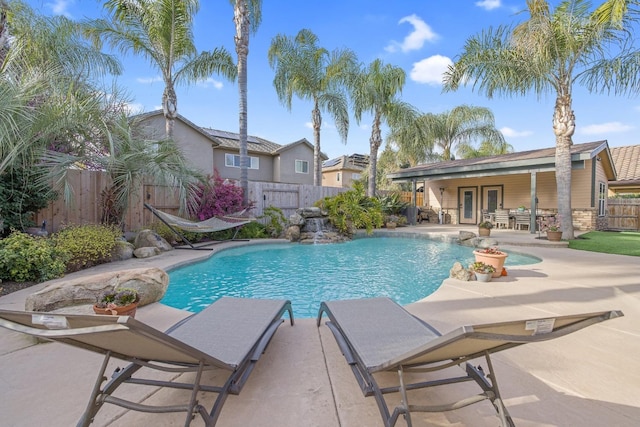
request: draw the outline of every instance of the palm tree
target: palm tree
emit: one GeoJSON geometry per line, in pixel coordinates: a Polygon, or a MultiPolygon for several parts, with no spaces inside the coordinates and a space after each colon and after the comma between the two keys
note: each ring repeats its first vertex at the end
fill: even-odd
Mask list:
{"type": "Polygon", "coordinates": [[[475,139],[481,139],[487,144],[496,147],[496,151],[503,151],[507,145],[501,132],[496,129],[493,114],[488,108],[463,105],[456,107],[452,110],[437,114],[428,113],[417,118],[418,125],[422,130],[427,147],[438,147],[442,152],[437,158],[445,161],[454,159],[453,153],[469,152],[475,139]]]}
{"type": "Polygon", "coordinates": [[[351,82],[351,94],[355,117],[358,123],[361,122],[363,113],[371,113],[373,117],[371,136],[369,140],[370,144],[368,191],[367,196],[375,197],[377,168],[377,155],[382,142],[382,127],[385,123],[392,129],[407,127],[415,120],[416,114],[415,109],[410,105],[399,100],[396,96],[402,91],[406,76],[402,68],[384,64],[380,59],[376,59],[369,66],[362,69],[351,82]]]}
{"type": "Polygon", "coordinates": [[[458,146],[458,152],[461,158],[465,159],[482,157],[505,154],[513,152],[513,146],[505,142],[497,145],[489,141],[484,140],[477,148],[472,145],[464,144],[458,146]]]}
{"type": "Polygon", "coordinates": [[[144,57],[161,72],[165,87],[163,92],[162,103],[166,124],[166,135],[172,138],[174,123],[178,113],[176,85],[202,80],[216,72],[231,80],[235,79],[236,67],[230,54],[223,48],[216,48],[212,52],[206,51],[198,53],[195,46],[192,29],[193,19],[199,8],[199,0],[159,0],[155,1],[139,0],[110,0],[105,2],[105,7],[112,15],[111,20],[98,19],[85,22],[85,33],[92,37],[97,46],[101,46],[103,39],[124,54],[130,52],[144,57]]]}
{"type": "Polygon", "coordinates": [[[357,62],[355,54],[349,50],[335,50],[331,52],[318,46],[318,37],[307,29],[303,29],[293,38],[279,34],[272,41],[268,54],[270,66],[275,70],[274,85],[280,101],[291,111],[292,98],[294,94],[303,99],[308,99],[313,102],[312,121],[314,136],[314,185],[320,186],[322,182],[321,170],[322,164],[320,157],[321,153],[320,134],[322,122],[321,110],[327,111],[333,118],[342,141],[346,144],[349,124],[349,115],[347,98],[344,87],[356,67],[357,62]]]}
{"type": "MultiPolygon", "coordinates": [[[[532,91],[539,95],[548,92],[557,94],[553,115],[553,129],[556,140],[556,171],[558,210],[561,217],[572,218],[571,199],[571,157],[570,150],[575,129],[575,117],[572,108],[572,90],[575,83],[584,83],[589,91],[627,88],[631,86],[637,90],[639,83],[637,78],[638,64],[631,68],[627,60],[631,57],[626,46],[633,46],[630,32],[624,31],[631,21],[632,12],[629,8],[637,0],[607,0],[592,12],[590,2],[583,0],[563,0],[552,13],[546,0],[526,0],[529,19],[513,27],[501,26],[496,29],[490,29],[467,40],[463,52],[445,74],[445,90],[457,90],[461,84],[468,83],[490,98],[495,94],[507,95],[522,94],[532,91]],[[616,51],[616,46],[621,54],[610,59],[606,54],[616,51]],[[629,71],[637,74],[629,79],[629,71]]],[[[563,221],[563,239],[574,239],[574,232],[572,221],[563,221]]]]}
{"type": "Polygon", "coordinates": [[[102,223],[123,226],[124,217],[128,207],[130,198],[142,187],[142,182],[145,177],[152,177],[157,185],[164,185],[177,189],[182,206],[181,210],[185,211],[196,206],[194,198],[197,183],[202,181],[202,177],[192,170],[176,143],[172,140],[150,141],[137,137],[135,131],[136,125],[124,113],[112,123],[104,123],[104,132],[107,136],[109,150],[105,153],[86,153],[78,155],[49,151],[43,158],[43,166],[47,172],[46,179],[55,182],[63,191],[67,200],[71,200],[73,193],[68,177],[68,172],[74,168],[83,167],[88,169],[101,170],[107,172],[109,185],[101,194],[103,210],[102,215],[102,223]]]}
{"type": "Polygon", "coordinates": [[[248,196],[248,173],[249,161],[247,145],[248,122],[247,121],[247,59],[249,51],[249,33],[256,31],[261,21],[261,0],[230,0],[231,4],[234,5],[234,20],[236,28],[236,34],[234,38],[237,56],[237,71],[239,91],[239,127],[240,149],[240,164],[241,172],[240,183],[243,193],[243,204],[247,207],[249,203],[248,196]]]}

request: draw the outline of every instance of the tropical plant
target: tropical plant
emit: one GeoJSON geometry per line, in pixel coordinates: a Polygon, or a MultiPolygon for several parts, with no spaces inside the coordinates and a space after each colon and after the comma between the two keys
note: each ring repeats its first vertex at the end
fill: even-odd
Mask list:
{"type": "Polygon", "coordinates": [[[318,46],[318,37],[308,29],[301,29],[294,38],[279,34],[272,40],[268,53],[269,64],[275,71],[273,83],[280,101],[291,111],[293,94],[300,98],[313,101],[313,108],[311,114],[314,137],[314,186],[322,185],[322,170],[320,134],[322,122],[322,111],[328,112],[334,120],[338,132],[343,142],[346,143],[349,125],[349,115],[347,97],[344,87],[357,68],[357,60],[355,54],[348,49],[330,51],[318,46]]]}
{"type": "Polygon", "coordinates": [[[217,48],[212,51],[197,52],[194,41],[193,30],[193,19],[199,8],[199,0],[185,0],[181,1],[167,0],[156,1],[138,0],[108,0],[103,5],[111,15],[109,20],[102,19],[88,20],[83,23],[84,33],[92,39],[96,47],[101,47],[104,41],[125,55],[130,52],[145,58],[160,71],[165,86],[162,97],[163,112],[166,122],[166,136],[172,138],[175,120],[178,114],[176,85],[203,80],[215,72],[231,80],[236,78],[236,67],[230,54],[223,48],[217,48]]]}
{"type": "Polygon", "coordinates": [[[269,206],[264,209],[263,215],[257,219],[264,219],[265,224],[265,228],[270,237],[276,238],[281,236],[284,232],[284,228],[287,222],[283,211],[279,208],[273,206],[269,206]]]}
{"type": "Polygon", "coordinates": [[[357,229],[366,229],[368,233],[372,233],[374,228],[379,228],[383,225],[384,215],[378,199],[371,197],[365,195],[364,187],[360,182],[355,182],[352,190],[340,193],[332,197],[327,197],[315,203],[315,205],[328,213],[329,220],[342,234],[351,235],[357,229]]]}
{"type": "Polygon", "coordinates": [[[142,180],[147,177],[152,178],[157,185],[165,185],[175,188],[178,193],[182,212],[186,211],[189,207],[193,208],[195,201],[195,185],[203,179],[190,166],[173,140],[150,141],[137,137],[136,122],[131,122],[124,114],[116,121],[105,125],[104,131],[108,139],[108,153],[87,153],[83,155],[74,155],[52,151],[43,156],[43,166],[48,172],[47,176],[62,189],[66,199],[70,204],[73,200],[73,189],[70,185],[69,171],[79,167],[101,170],[107,172],[109,184],[100,196],[103,210],[101,220],[102,224],[112,224],[122,226],[131,197],[137,194],[142,185],[142,180]]]}
{"type": "Polygon", "coordinates": [[[489,273],[493,273],[497,270],[493,266],[480,261],[477,261],[472,264],[468,267],[473,271],[479,273],[487,274],[489,273]]]}
{"type": "Polygon", "coordinates": [[[403,201],[401,194],[397,192],[387,194],[378,196],[377,197],[384,213],[389,214],[398,215],[405,209],[410,205],[403,201]]]}
{"type": "Polygon", "coordinates": [[[255,33],[261,21],[261,0],[229,0],[234,7],[234,21],[236,29],[236,34],[234,38],[237,57],[237,70],[239,94],[239,126],[240,158],[240,185],[243,191],[243,203],[248,206],[248,175],[249,161],[247,143],[247,128],[248,124],[247,101],[247,81],[248,77],[247,66],[247,61],[249,50],[249,38],[250,32],[255,33]]]}
{"type": "Polygon", "coordinates": [[[431,147],[441,149],[441,154],[437,155],[431,154],[432,159],[448,161],[454,159],[453,153],[471,153],[474,148],[473,141],[479,139],[485,144],[491,146],[491,151],[508,152],[510,146],[506,143],[502,134],[495,126],[494,116],[489,108],[465,105],[460,105],[449,111],[437,114],[430,113],[420,116],[417,120],[424,136],[425,152],[431,147]]]}
{"type": "Polygon", "coordinates": [[[397,97],[404,85],[406,76],[403,69],[389,64],[385,65],[380,59],[376,59],[368,66],[360,70],[350,82],[351,95],[356,121],[360,123],[364,113],[371,113],[373,117],[371,135],[369,140],[370,146],[369,163],[368,196],[372,197],[375,195],[378,151],[382,143],[382,125],[387,124],[391,129],[407,127],[412,123],[416,115],[415,109],[411,105],[401,101],[397,97]]]}
{"type": "MultiPolygon", "coordinates": [[[[555,93],[556,99],[553,115],[553,129],[556,139],[556,174],[558,210],[563,217],[571,218],[571,146],[576,124],[572,104],[572,92],[574,84],[581,83],[590,91],[614,91],[619,93],[640,88],[638,52],[632,50],[634,33],[628,29],[636,19],[637,11],[631,8],[637,4],[637,0],[607,0],[594,10],[587,0],[562,0],[552,12],[548,0],[527,0],[528,19],[513,27],[501,26],[496,29],[491,28],[468,39],[462,53],[445,74],[445,91],[455,90],[467,83],[491,99],[494,94],[506,95],[523,94],[532,91],[539,95],[549,92],[555,93]]],[[[563,239],[573,239],[575,234],[571,220],[563,223],[563,239]]]]}

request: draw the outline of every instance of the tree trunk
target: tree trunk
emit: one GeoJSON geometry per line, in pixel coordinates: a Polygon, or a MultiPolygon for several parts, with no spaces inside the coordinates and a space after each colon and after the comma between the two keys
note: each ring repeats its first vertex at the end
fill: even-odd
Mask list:
{"type": "Polygon", "coordinates": [[[369,173],[368,188],[367,195],[370,197],[374,197],[376,192],[377,158],[378,151],[382,141],[380,125],[381,123],[380,113],[376,111],[372,127],[372,133],[370,139],[369,173]]]}
{"type": "Polygon", "coordinates": [[[314,104],[314,108],[312,111],[312,119],[314,138],[314,186],[322,186],[322,164],[320,156],[321,152],[320,137],[320,131],[322,120],[320,110],[319,111],[317,99],[314,104]]]}
{"type": "Polygon", "coordinates": [[[7,14],[8,6],[5,0],[0,0],[0,66],[4,66],[4,61],[9,48],[8,45],[6,46],[9,35],[8,27],[7,22],[7,14]]]}
{"type": "Polygon", "coordinates": [[[169,138],[173,138],[175,120],[177,116],[177,96],[173,84],[170,80],[165,80],[165,88],[163,94],[162,101],[163,107],[163,111],[166,123],[166,136],[169,138]]]}
{"type": "Polygon", "coordinates": [[[556,138],[556,156],[555,161],[558,207],[558,212],[561,223],[561,228],[563,233],[562,238],[566,240],[575,238],[572,220],[571,189],[571,156],[572,136],[575,130],[575,118],[572,108],[572,99],[569,84],[559,88],[554,111],[553,122],[553,127],[556,138]]]}
{"type": "Polygon", "coordinates": [[[247,60],[249,49],[249,15],[246,0],[239,0],[235,2],[234,15],[234,20],[236,28],[236,34],[234,38],[238,60],[237,69],[239,93],[239,128],[240,162],[240,183],[243,193],[243,202],[244,206],[248,206],[249,202],[248,185],[248,175],[249,161],[247,143],[248,126],[247,90],[247,60]]]}

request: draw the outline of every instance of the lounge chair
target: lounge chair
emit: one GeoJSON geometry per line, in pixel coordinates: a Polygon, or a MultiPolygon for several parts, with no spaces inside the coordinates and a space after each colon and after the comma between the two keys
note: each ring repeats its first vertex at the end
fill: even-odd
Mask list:
{"type": "Polygon", "coordinates": [[[105,356],[86,409],[77,426],[89,426],[105,402],[136,411],[155,413],[186,412],[185,425],[189,425],[193,417],[199,414],[207,426],[215,425],[228,394],[238,394],[279,326],[284,320],[282,316],[288,311],[291,325],[294,323],[291,302],[283,300],[228,298],[224,296],[206,309],[178,323],[164,333],[128,316],[86,315],[72,315],[0,310],[0,326],[48,340],[57,341],[106,355],[105,356]],[[150,406],[112,396],[122,383],[191,390],[188,401],[167,406],[150,406]],[[157,380],[133,376],[141,367],[173,373],[196,372],[192,383],[157,380]],[[229,374],[221,385],[201,384],[203,372],[214,369],[225,371],[229,374]],[[102,385],[106,368],[111,357],[131,362],[125,369],[117,368],[109,381],[102,385]],[[197,396],[202,391],[217,393],[217,397],[210,411],[198,403],[197,396]]]}
{"type": "Polygon", "coordinates": [[[320,326],[323,313],[328,314],[329,320],[326,324],[332,332],[341,350],[352,370],[365,396],[374,395],[386,427],[394,426],[401,414],[411,427],[411,412],[441,412],[468,406],[488,399],[492,402],[503,426],[514,426],[513,422],[500,396],[490,354],[527,343],[547,340],[566,335],[590,325],[624,315],[617,311],[573,315],[550,318],[503,322],[492,324],[461,327],[443,335],[423,321],[413,316],[400,306],[388,298],[365,299],[322,302],[316,323],[320,326]],[[481,387],[481,393],[450,404],[428,406],[408,404],[407,391],[461,382],[474,381],[481,387]],[[414,383],[405,383],[405,373],[437,371],[457,365],[465,370],[467,375],[414,383]],[[382,388],[377,384],[374,373],[398,370],[398,385],[382,388]],[[391,410],[383,395],[400,391],[401,403],[391,410]],[[488,370],[487,376],[480,367],[473,366],[469,360],[484,356],[488,370]]]}
{"type": "Polygon", "coordinates": [[[192,243],[181,233],[177,229],[191,232],[202,233],[214,232],[235,229],[235,232],[232,238],[225,241],[234,240],[241,240],[236,238],[238,231],[242,226],[251,222],[255,221],[255,218],[242,216],[246,210],[233,214],[214,217],[199,222],[193,221],[163,212],[144,202],[144,207],[151,211],[160,220],[189,247],[178,247],[178,249],[211,249],[205,247],[212,244],[223,242],[217,240],[204,245],[196,246],[192,243]]]}

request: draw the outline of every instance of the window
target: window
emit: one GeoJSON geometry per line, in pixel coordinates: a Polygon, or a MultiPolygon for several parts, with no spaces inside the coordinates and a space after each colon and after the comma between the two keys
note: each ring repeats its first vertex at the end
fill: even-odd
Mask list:
{"type": "Polygon", "coordinates": [[[298,173],[308,174],[309,172],[309,163],[308,161],[300,160],[296,160],[295,163],[295,172],[298,173]]]}
{"type": "Polygon", "coordinates": [[[606,195],[607,191],[605,182],[604,184],[602,181],[599,185],[598,207],[598,216],[602,217],[606,215],[606,195]]]}
{"type": "MultiPolygon", "coordinates": [[[[225,155],[225,166],[230,167],[240,167],[240,155],[236,155],[227,153],[225,155]]],[[[259,169],[259,158],[255,157],[249,156],[250,162],[249,169],[259,169]]]]}
{"type": "Polygon", "coordinates": [[[361,178],[361,174],[359,173],[352,173],[352,179],[355,180],[359,180],[361,178]]]}
{"type": "Polygon", "coordinates": [[[338,176],[335,178],[337,179],[335,180],[339,182],[341,179],[341,174],[339,171],[336,176],[338,176]]]}

